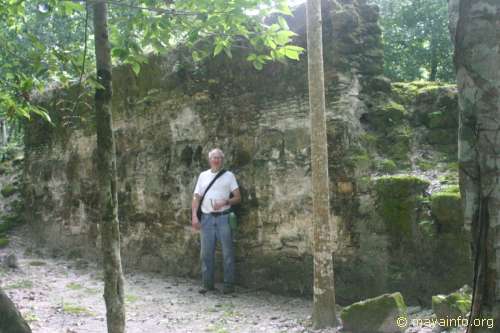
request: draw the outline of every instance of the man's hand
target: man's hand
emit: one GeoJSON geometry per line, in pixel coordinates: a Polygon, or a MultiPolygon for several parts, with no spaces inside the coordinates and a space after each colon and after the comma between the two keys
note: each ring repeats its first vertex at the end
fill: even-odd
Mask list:
{"type": "Polygon", "coordinates": [[[195,215],[193,215],[192,220],[192,227],[194,231],[199,230],[201,229],[201,225],[199,220],[197,216],[195,215]]]}
{"type": "Polygon", "coordinates": [[[213,207],[215,211],[217,211],[224,207],[225,206],[229,204],[228,201],[229,200],[218,200],[214,203],[213,207]]]}

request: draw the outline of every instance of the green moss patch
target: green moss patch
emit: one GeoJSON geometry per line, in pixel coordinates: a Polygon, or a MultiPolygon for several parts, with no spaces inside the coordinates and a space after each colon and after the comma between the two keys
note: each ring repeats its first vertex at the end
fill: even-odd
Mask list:
{"type": "Polygon", "coordinates": [[[138,296],[130,294],[126,294],[124,298],[124,299],[126,303],[131,303],[136,302],[141,299],[138,296]]]}
{"type": "Polygon", "coordinates": [[[460,326],[460,323],[449,319],[461,317],[466,318],[467,313],[470,311],[472,298],[471,293],[471,289],[467,286],[465,286],[459,290],[448,295],[437,295],[432,297],[432,308],[438,320],[443,323],[445,327],[460,326]]]}
{"type": "Polygon", "coordinates": [[[62,309],[65,313],[77,315],[82,315],[95,316],[95,314],[87,308],[73,304],[69,303],[63,303],[62,309]]]}
{"type": "Polygon", "coordinates": [[[402,237],[409,237],[412,232],[412,225],[415,221],[415,212],[421,196],[430,183],[426,180],[421,178],[409,175],[398,175],[394,176],[387,176],[381,177],[375,180],[374,189],[377,196],[377,210],[386,225],[389,235],[395,239],[399,239],[402,237]]]}
{"type": "Polygon", "coordinates": [[[14,186],[10,184],[6,184],[0,191],[4,198],[5,197],[9,197],[13,195],[17,190],[14,186]]]}
{"type": "Polygon", "coordinates": [[[20,281],[8,285],[4,287],[5,290],[12,289],[29,289],[33,287],[33,285],[32,281],[28,280],[20,280],[20,281]]]}
{"type": "Polygon", "coordinates": [[[0,239],[0,248],[4,248],[8,246],[9,242],[9,239],[3,237],[1,238],[0,239]]]}
{"type": "Polygon", "coordinates": [[[377,171],[384,173],[391,174],[396,172],[397,171],[397,167],[396,163],[392,160],[388,159],[382,159],[384,160],[377,161],[376,164],[377,171]]]}
{"type": "Polygon", "coordinates": [[[80,284],[73,282],[66,284],[66,286],[67,288],[73,290],[79,290],[83,289],[83,286],[80,284]]]}
{"type": "Polygon", "coordinates": [[[461,198],[457,186],[450,186],[444,190],[436,193],[433,193],[431,197],[431,208],[432,214],[435,218],[441,230],[445,232],[454,231],[459,230],[463,225],[463,214],[461,204],[461,198]]]}
{"type": "Polygon", "coordinates": [[[378,131],[383,131],[387,127],[391,127],[402,123],[402,122],[407,116],[407,112],[404,106],[400,104],[393,101],[391,101],[383,105],[374,109],[368,116],[368,120],[374,128],[378,131]]]}

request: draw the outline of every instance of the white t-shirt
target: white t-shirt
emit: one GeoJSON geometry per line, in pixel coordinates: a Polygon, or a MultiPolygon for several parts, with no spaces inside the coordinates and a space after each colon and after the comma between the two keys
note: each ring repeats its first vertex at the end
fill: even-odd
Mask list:
{"type": "MultiPolygon", "coordinates": [[[[208,213],[215,212],[211,203],[215,204],[216,200],[220,201],[229,199],[230,193],[239,187],[235,177],[233,173],[229,171],[224,171],[226,172],[216,180],[210,188],[204,198],[201,209],[203,213],[208,213]]],[[[210,168],[208,170],[201,172],[198,178],[194,193],[202,196],[209,185],[218,172],[213,173],[210,168]]],[[[226,205],[217,211],[223,211],[230,208],[230,205],[226,205]]]]}

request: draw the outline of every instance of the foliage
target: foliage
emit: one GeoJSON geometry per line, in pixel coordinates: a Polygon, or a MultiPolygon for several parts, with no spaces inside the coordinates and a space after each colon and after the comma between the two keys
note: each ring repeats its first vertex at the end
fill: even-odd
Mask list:
{"type": "Polygon", "coordinates": [[[394,81],[409,81],[423,79],[434,81],[454,82],[455,78],[453,62],[453,49],[448,28],[448,10],[446,1],[426,0],[402,0],[398,1],[388,0],[372,0],[380,7],[381,17],[380,21],[383,31],[385,66],[385,74],[394,81]]]}
{"type": "MultiPolygon", "coordinates": [[[[129,64],[135,73],[139,73],[142,64],[148,61],[147,55],[151,53],[164,54],[181,44],[191,48],[193,59],[198,62],[209,56],[217,56],[222,53],[231,58],[233,48],[245,49],[247,59],[259,70],[267,62],[276,60],[297,59],[303,49],[290,44],[294,35],[288,28],[284,15],[292,15],[286,0],[236,0],[232,1],[212,0],[182,0],[174,1],[144,0],[126,1],[109,1],[109,25],[113,62],[129,64]],[[276,23],[269,23],[264,18],[273,15],[276,23]]],[[[0,0],[0,78],[0,116],[11,118],[22,117],[30,118],[33,112],[50,122],[47,112],[33,103],[33,96],[49,87],[64,88],[82,81],[82,77],[87,78],[80,89],[79,95],[91,93],[99,85],[92,70],[95,66],[92,31],[90,2],[79,1],[39,0],[28,1],[10,0],[0,0]]]]}

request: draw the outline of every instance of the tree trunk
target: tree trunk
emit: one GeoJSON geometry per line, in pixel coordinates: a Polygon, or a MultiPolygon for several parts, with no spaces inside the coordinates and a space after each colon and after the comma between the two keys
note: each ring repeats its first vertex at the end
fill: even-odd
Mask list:
{"type": "Polygon", "coordinates": [[[104,271],[104,297],[106,305],[108,333],[121,333],[125,331],[125,318],[123,280],[120,252],[120,238],[118,216],[118,207],[116,183],[116,156],[114,136],[112,126],[111,98],[112,94],[112,69],[108,37],[107,18],[107,5],[104,0],[96,0],[93,5],[94,15],[95,50],[98,81],[104,88],[96,88],[95,103],[97,138],[97,160],[100,196],[99,200],[100,208],[102,247],[104,271]]]}
{"type": "MultiPolygon", "coordinates": [[[[451,12],[456,7],[456,1],[450,1],[450,31],[455,34],[455,62],[459,95],[459,149],[460,185],[464,208],[465,222],[472,232],[472,247],[474,258],[473,300],[469,324],[478,318],[495,319],[493,331],[498,332],[500,323],[500,151],[500,55],[498,49],[500,42],[500,2],[491,0],[460,0],[458,8],[458,22],[455,29],[454,25],[456,14],[451,12]]],[[[467,333],[492,332],[491,327],[469,325],[467,333]]]]}
{"type": "Polygon", "coordinates": [[[335,326],[337,322],[335,308],[334,278],[331,241],[331,233],[329,219],[329,184],[325,105],[322,36],[321,0],[307,0],[307,42],[308,64],[309,100],[311,123],[311,157],[313,200],[314,246],[314,295],[313,324],[315,328],[321,328],[335,326]]]}
{"type": "Polygon", "coordinates": [[[30,333],[32,332],[29,326],[16,308],[14,304],[3,291],[0,287],[0,333],[30,333]]]}
{"type": "Polygon", "coordinates": [[[436,81],[437,73],[438,62],[437,53],[437,49],[438,47],[436,39],[433,35],[431,39],[430,49],[431,53],[430,66],[430,72],[429,81],[436,81]]]}

